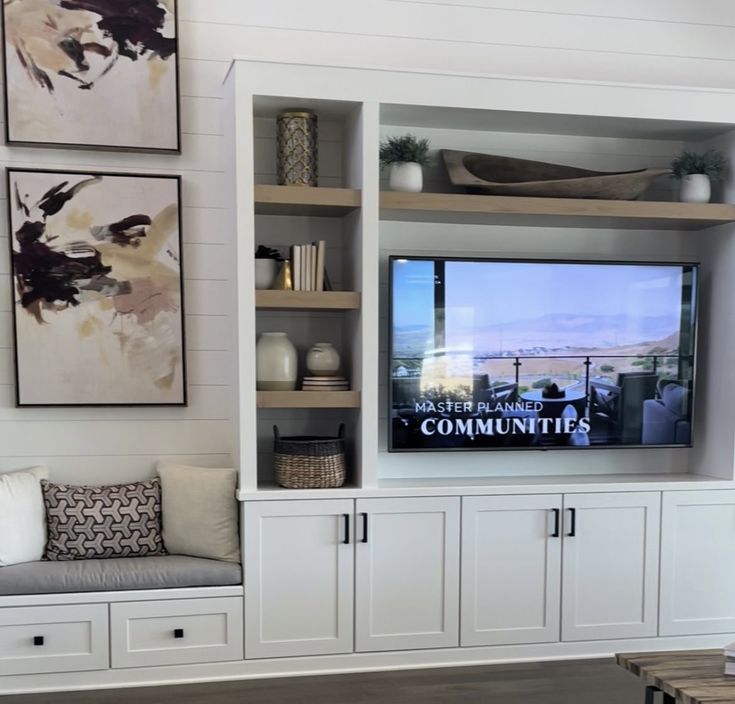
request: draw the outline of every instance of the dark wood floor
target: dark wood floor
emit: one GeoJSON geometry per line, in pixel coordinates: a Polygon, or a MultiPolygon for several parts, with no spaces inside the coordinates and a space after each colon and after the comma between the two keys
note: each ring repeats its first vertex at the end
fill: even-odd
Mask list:
{"type": "Polygon", "coordinates": [[[608,660],[590,660],[409,671],[285,679],[270,679],[138,689],[108,690],[90,692],[30,695],[0,697],[3,704],[374,704],[643,704],[643,688],[637,679],[608,660]]]}

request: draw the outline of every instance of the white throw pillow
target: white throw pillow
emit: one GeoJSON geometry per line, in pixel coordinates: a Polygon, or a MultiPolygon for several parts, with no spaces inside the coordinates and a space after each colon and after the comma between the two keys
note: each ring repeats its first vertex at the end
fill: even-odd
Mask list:
{"type": "Polygon", "coordinates": [[[41,466],[20,471],[0,475],[0,567],[21,563],[41,560],[44,553],[47,536],[45,505],[40,483],[41,479],[48,479],[48,471],[41,466]]]}
{"type": "Polygon", "coordinates": [[[240,554],[238,524],[238,502],[236,497],[237,473],[234,469],[218,468],[206,468],[169,464],[158,464],[158,471],[161,481],[163,541],[166,549],[170,554],[179,554],[225,561],[240,562],[240,554]]]}

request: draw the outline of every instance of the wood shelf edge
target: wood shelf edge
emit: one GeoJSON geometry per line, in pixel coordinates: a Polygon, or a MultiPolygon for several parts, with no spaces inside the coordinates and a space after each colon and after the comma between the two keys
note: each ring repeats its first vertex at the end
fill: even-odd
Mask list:
{"type": "Polygon", "coordinates": [[[266,310],[358,310],[361,305],[361,296],[360,292],[344,291],[292,291],[270,290],[257,290],[256,295],[256,309],[266,310]]]}
{"type": "Polygon", "coordinates": [[[257,407],[262,409],[269,408],[292,408],[296,409],[321,408],[360,408],[360,391],[333,391],[329,392],[313,391],[257,391],[257,407]]]}
{"type": "Polygon", "coordinates": [[[358,189],[326,187],[284,186],[261,184],[255,184],[255,204],[274,205],[333,206],[347,209],[360,207],[362,198],[361,191],[358,189]]]}
{"type": "Polygon", "coordinates": [[[715,203],[689,203],[658,201],[635,201],[499,196],[452,193],[405,193],[386,191],[380,193],[380,208],[389,210],[424,211],[459,213],[521,215],[554,215],[633,218],[644,219],[709,221],[726,223],[735,221],[735,205],[715,203]]]}

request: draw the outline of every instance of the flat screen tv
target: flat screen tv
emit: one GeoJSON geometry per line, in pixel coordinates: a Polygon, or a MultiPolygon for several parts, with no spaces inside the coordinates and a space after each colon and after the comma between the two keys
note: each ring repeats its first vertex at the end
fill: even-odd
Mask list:
{"type": "Polygon", "coordinates": [[[691,446],[696,334],[697,264],[390,257],[389,451],[414,451],[691,446]]]}

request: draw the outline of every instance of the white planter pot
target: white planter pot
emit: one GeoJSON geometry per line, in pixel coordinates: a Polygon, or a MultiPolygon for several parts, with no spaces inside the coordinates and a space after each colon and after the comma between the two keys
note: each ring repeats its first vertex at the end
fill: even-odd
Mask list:
{"type": "Polygon", "coordinates": [[[256,386],[258,390],[285,391],[295,390],[298,377],[298,360],[296,348],[285,333],[280,332],[263,333],[259,339],[256,348],[256,386]]]}
{"type": "Polygon", "coordinates": [[[262,290],[270,289],[275,279],[278,269],[278,262],[273,259],[255,259],[255,289],[262,290]]]}
{"type": "Polygon", "coordinates": [[[340,355],[331,343],[318,342],[308,351],[306,359],[306,367],[310,374],[316,376],[333,376],[338,373],[340,366],[340,355]]]}
{"type": "Polygon", "coordinates": [[[389,184],[391,190],[405,192],[421,192],[423,187],[423,179],[422,168],[420,164],[413,162],[407,162],[409,163],[393,164],[390,169],[389,184]]]}
{"type": "Polygon", "coordinates": [[[680,197],[680,201],[692,203],[709,203],[711,196],[711,185],[709,177],[704,174],[692,174],[684,176],[681,180],[680,197]]]}

